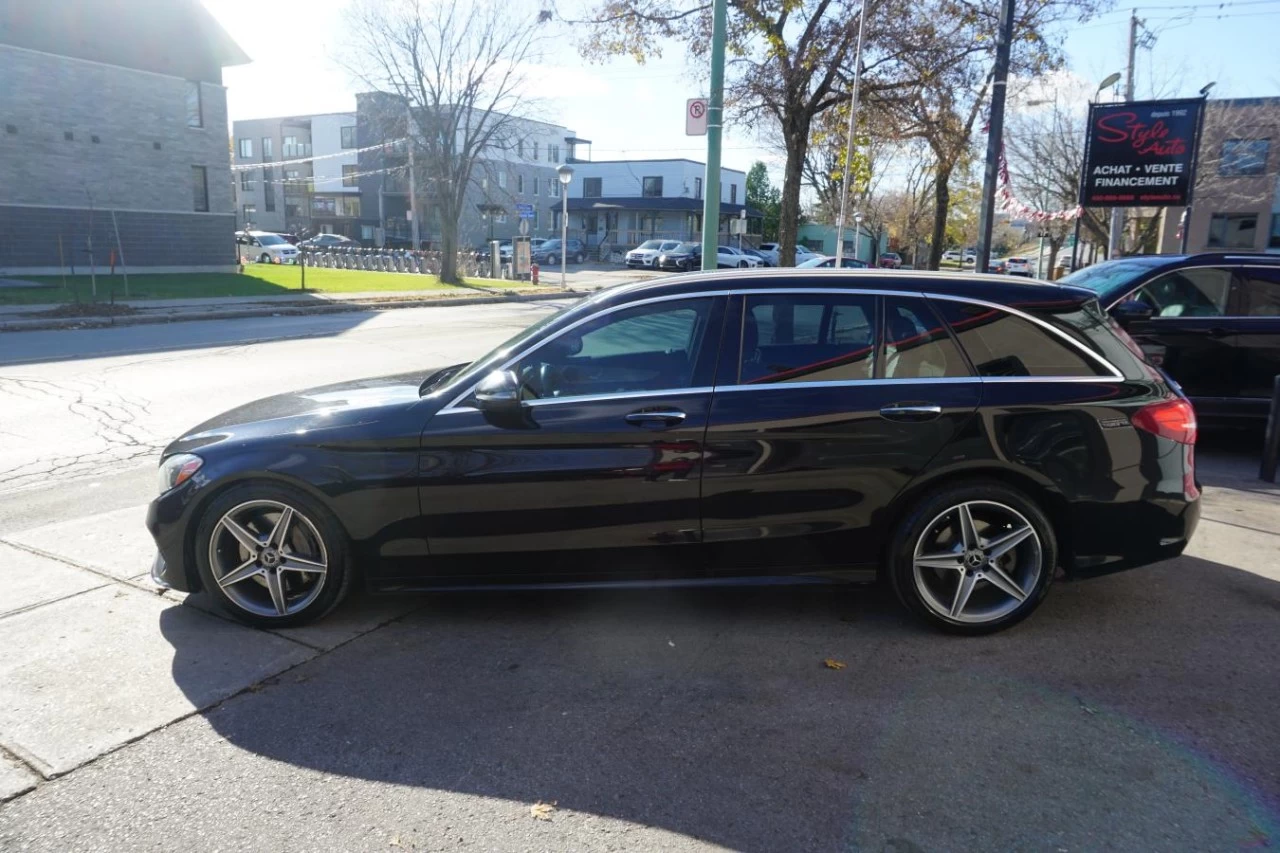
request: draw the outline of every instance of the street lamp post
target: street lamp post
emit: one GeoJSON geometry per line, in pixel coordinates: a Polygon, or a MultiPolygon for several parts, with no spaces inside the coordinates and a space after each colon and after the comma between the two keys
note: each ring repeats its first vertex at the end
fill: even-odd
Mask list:
{"type": "MultiPolygon", "coordinates": [[[[861,224],[864,218],[862,212],[856,212],[853,217],[855,224],[853,243],[853,260],[856,261],[860,260],[859,244],[861,233],[861,224]]],[[[840,256],[839,252],[842,248],[842,240],[837,240],[837,266],[841,265],[839,260],[840,256]]]]}
{"type": "Polygon", "coordinates": [[[562,289],[567,289],[566,276],[567,252],[567,202],[569,187],[574,171],[572,167],[567,164],[563,164],[557,168],[557,176],[561,186],[562,207],[561,228],[561,249],[560,253],[561,265],[561,283],[562,289]]]}

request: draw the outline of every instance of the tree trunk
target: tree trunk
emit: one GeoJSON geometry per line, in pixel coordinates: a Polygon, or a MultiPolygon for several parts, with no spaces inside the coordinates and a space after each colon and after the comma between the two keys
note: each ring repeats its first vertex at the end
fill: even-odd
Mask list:
{"type": "Polygon", "coordinates": [[[778,229],[779,257],[779,266],[794,266],[800,214],[800,198],[802,178],[802,170],[808,147],[808,122],[797,121],[787,136],[787,155],[780,204],[778,229]]]}
{"type": "Polygon", "coordinates": [[[450,209],[441,209],[440,232],[441,236],[440,247],[441,254],[440,275],[440,282],[448,284],[458,284],[462,283],[458,270],[457,254],[458,250],[458,216],[450,209]]]}
{"type": "Polygon", "coordinates": [[[939,163],[934,183],[935,193],[935,204],[932,240],[928,262],[928,270],[939,270],[946,237],[946,228],[949,209],[949,180],[951,172],[951,166],[944,167],[939,163]]]}
{"type": "Polygon", "coordinates": [[[1055,237],[1049,237],[1049,260],[1047,270],[1047,276],[1051,281],[1053,278],[1053,272],[1056,267],[1056,261],[1062,246],[1065,241],[1065,236],[1055,237]]]}

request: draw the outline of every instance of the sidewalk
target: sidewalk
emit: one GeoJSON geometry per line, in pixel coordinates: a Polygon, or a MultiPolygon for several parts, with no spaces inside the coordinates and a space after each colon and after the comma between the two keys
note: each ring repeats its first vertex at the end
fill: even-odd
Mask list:
{"type": "MultiPolygon", "coordinates": [[[[18,331],[81,328],[235,318],[281,314],[302,314],[377,310],[508,301],[529,301],[576,297],[608,287],[645,280],[653,276],[653,272],[610,268],[606,269],[582,269],[567,273],[565,280],[568,289],[561,289],[559,274],[544,277],[542,284],[517,286],[516,282],[492,282],[484,278],[446,290],[422,290],[347,292],[299,291],[276,295],[179,299],[148,299],[118,300],[114,304],[122,307],[123,313],[110,315],[88,313],[77,316],[52,316],[51,312],[66,305],[0,305],[0,331],[18,331]]],[[[412,274],[388,272],[384,275],[416,278],[412,274]]]]}

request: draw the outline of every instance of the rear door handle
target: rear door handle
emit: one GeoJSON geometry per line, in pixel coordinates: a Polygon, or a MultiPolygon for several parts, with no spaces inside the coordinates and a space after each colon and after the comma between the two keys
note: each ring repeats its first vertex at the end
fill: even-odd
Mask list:
{"type": "Polygon", "coordinates": [[[660,426],[675,426],[684,421],[687,416],[685,412],[677,409],[655,409],[653,410],[642,410],[630,413],[625,416],[625,421],[629,424],[639,426],[646,426],[652,428],[660,426]]]}
{"type": "Polygon", "coordinates": [[[1227,329],[1222,327],[1211,327],[1208,331],[1209,336],[1213,338],[1220,338],[1227,337],[1231,332],[1227,329]]]}
{"type": "Polygon", "coordinates": [[[888,420],[907,421],[925,421],[937,418],[942,412],[941,406],[934,404],[918,403],[896,403],[885,406],[880,409],[880,415],[888,420]]]}

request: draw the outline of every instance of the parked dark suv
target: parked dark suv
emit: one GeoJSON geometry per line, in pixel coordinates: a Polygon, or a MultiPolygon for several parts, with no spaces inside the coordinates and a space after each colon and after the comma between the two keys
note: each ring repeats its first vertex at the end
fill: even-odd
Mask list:
{"type": "Polygon", "coordinates": [[[182,590],[202,589],[237,618],[267,627],[299,624],[327,613],[356,580],[383,591],[532,584],[601,585],[869,581],[883,575],[910,610],[939,627],[968,634],[996,630],[1027,616],[1044,599],[1058,566],[1080,576],[1139,565],[1180,554],[1196,526],[1200,502],[1192,464],[1196,427],[1191,405],[1148,363],[1086,290],[970,276],[876,271],[779,271],[697,273],[608,289],[547,318],[470,364],[287,394],[245,405],[194,428],[163,451],[160,494],[146,520],[160,547],[153,578],[182,590]]]}
{"type": "Polygon", "coordinates": [[[567,241],[566,249],[561,249],[561,241],[557,239],[548,239],[531,252],[531,262],[543,265],[555,265],[561,262],[562,256],[566,258],[568,263],[577,264],[582,263],[586,256],[586,248],[580,239],[571,238],[567,241]]]}
{"type": "Polygon", "coordinates": [[[1153,363],[1165,369],[1181,385],[1203,419],[1219,421],[1254,421],[1266,418],[1275,375],[1280,374],[1280,257],[1266,255],[1207,253],[1187,256],[1155,256],[1124,258],[1084,268],[1062,279],[1062,283],[1089,288],[1143,349],[1153,363]]]}

